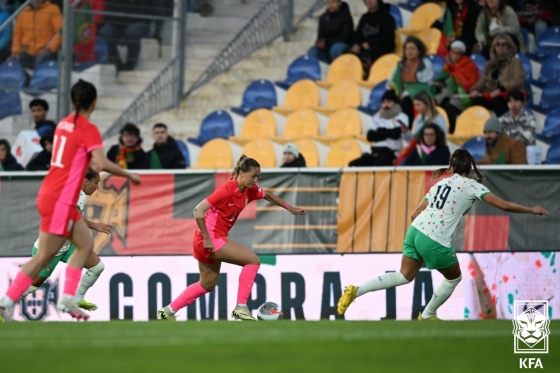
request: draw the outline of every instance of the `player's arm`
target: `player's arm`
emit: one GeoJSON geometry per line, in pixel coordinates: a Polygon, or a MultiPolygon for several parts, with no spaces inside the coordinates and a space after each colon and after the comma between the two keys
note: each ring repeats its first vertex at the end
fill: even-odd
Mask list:
{"type": "Polygon", "coordinates": [[[212,252],[214,251],[214,246],[209,234],[208,230],[206,226],[204,217],[207,210],[211,208],[209,204],[205,199],[195,207],[193,211],[196,222],[203,236],[204,248],[212,252]]]}
{"type": "Polygon", "coordinates": [[[425,199],[422,200],[422,201],[417,207],[413,213],[411,218],[413,222],[419,214],[428,206],[428,201],[425,199]]]}
{"type": "Polygon", "coordinates": [[[532,214],[550,216],[550,213],[540,206],[530,207],[523,206],[515,203],[503,200],[495,195],[490,193],[483,196],[482,200],[495,207],[504,211],[515,213],[528,213],[532,214]]]}
{"type": "Polygon", "coordinates": [[[101,222],[97,223],[89,220],[84,217],[83,219],[84,221],[87,225],[89,229],[95,230],[101,233],[110,234],[112,230],[112,226],[101,222]]]}
{"type": "Polygon", "coordinates": [[[130,180],[133,184],[137,185],[140,184],[140,176],[135,173],[131,173],[123,169],[116,164],[110,161],[106,156],[101,148],[97,148],[92,151],[93,162],[90,164],[90,168],[98,168],[93,170],[97,172],[105,171],[115,175],[124,177],[130,180]]]}
{"type": "Polygon", "coordinates": [[[303,215],[305,214],[305,210],[301,208],[294,206],[292,206],[283,200],[279,197],[271,193],[267,192],[266,193],[264,199],[266,200],[270,203],[280,207],[284,208],[292,214],[295,215],[303,215]]]}

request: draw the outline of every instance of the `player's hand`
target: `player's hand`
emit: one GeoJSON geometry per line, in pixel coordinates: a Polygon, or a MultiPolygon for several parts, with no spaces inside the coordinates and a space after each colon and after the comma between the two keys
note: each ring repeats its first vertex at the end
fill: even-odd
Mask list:
{"type": "Polygon", "coordinates": [[[129,180],[135,185],[137,185],[141,184],[140,175],[135,173],[131,173],[129,176],[129,180]]]}
{"type": "Polygon", "coordinates": [[[212,253],[214,253],[214,245],[211,239],[209,238],[204,238],[203,241],[203,245],[205,249],[212,253]]]}
{"type": "Polygon", "coordinates": [[[540,206],[536,206],[531,208],[531,213],[536,215],[540,215],[549,216],[552,215],[546,210],[540,206]]]}
{"type": "Polygon", "coordinates": [[[305,210],[301,208],[294,206],[290,206],[288,210],[292,215],[303,215],[305,214],[305,210]]]}
{"type": "Polygon", "coordinates": [[[95,230],[99,232],[107,234],[111,234],[112,232],[112,226],[101,222],[95,224],[94,229],[95,230]]]}

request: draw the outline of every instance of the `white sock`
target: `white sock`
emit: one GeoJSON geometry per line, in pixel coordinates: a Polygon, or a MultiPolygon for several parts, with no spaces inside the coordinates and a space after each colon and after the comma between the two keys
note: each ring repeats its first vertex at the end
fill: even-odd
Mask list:
{"type": "Polygon", "coordinates": [[[75,297],[76,301],[79,302],[83,300],[85,295],[89,288],[93,286],[105,268],[104,264],[101,260],[97,265],[87,270],[83,276],[82,276],[80,284],[75,297]]]}
{"type": "Polygon", "coordinates": [[[422,318],[426,319],[431,317],[435,315],[438,308],[450,297],[454,290],[461,280],[463,276],[459,276],[457,279],[451,280],[444,280],[438,287],[434,292],[432,297],[425,309],[422,313],[422,318]]]}
{"type": "Polygon", "coordinates": [[[36,291],[37,291],[38,287],[32,286],[30,286],[24,293],[20,298],[18,301],[24,298],[28,295],[36,291]]]}
{"type": "Polygon", "coordinates": [[[244,307],[246,306],[246,304],[242,304],[238,303],[237,306],[244,307]]]}
{"type": "Polygon", "coordinates": [[[170,304],[167,306],[169,310],[172,314],[174,314],[177,312],[171,307],[171,304],[170,304]]]}
{"type": "Polygon", "coordinates": [[[410,283],[400,272],[388,272],[364,283],[365,284],[360,285],[357,291],[356,296],[358,297],[368,292],[376,291],[390,288],[410,283]]]}

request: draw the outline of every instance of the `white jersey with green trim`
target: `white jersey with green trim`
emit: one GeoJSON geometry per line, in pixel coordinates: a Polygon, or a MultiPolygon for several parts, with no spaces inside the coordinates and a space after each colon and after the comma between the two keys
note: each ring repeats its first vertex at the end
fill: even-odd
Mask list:
{"type": "MultiPolygon", "coordinates": [[[[85,192],[81,191],[80,192],[80,193],[77,205],[78,210],[80,211],[83,216],[84,213],[85,206],[86,200],[86,196],[85,192]]],[[[68,251],[71,245],[71,242],[67,239],[62,247],[55,256],[59,256],[62,255],[68,251]]],[[[34,247],[38,249],[39,247],[39,238],[35,241],[34,247]]]]}
{"type": "Polygon", "coordinates": [[[484,195],[492,193],[485,186],[470,178],[463,177],[455,173],[453,176],[442,180],[432,186],[424,198],[428,202],[428,206],[419,214],[411,225],[417,229],[428,237],[446,247],[450,247],[452,234],[459,223],[464,214],[469,211],[476,200],[481,200],[484,195]]]}

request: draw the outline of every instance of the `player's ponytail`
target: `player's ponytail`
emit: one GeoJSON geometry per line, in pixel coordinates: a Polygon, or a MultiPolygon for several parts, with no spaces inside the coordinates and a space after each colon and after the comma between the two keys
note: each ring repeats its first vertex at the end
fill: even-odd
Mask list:
{"type": "Polygon", "coordinates": [[[81,110],[88,110],[97,98],[97,93],[96,89],[94,85],[81,79],[72,86],[71,93],[71,100],[75,108],[75,111],[74,124],[81,110]]]}
{"type": "Polygon", "coordinates": [[[449,166],[448,168],[442,168],[435,171],[432,176],[432,179],[436,179],[452,169],[454,173],[462,175],[470,175],[472,169],[475,173],[477,177],[473,178],[481,184],[484,178],[477,166],[471,154],[465,149],[457,149],[451,156],[449,166]]]}
{"type": "Polygon", "coordinates": [[[260,165],[255,159],[247,157],[246,155],[242,155],[237,162],[231,175],[230,179],[233,179],[238,176],[241,171],[244,172],[248,172],[253,168],[260,168],[260,165]]]}

